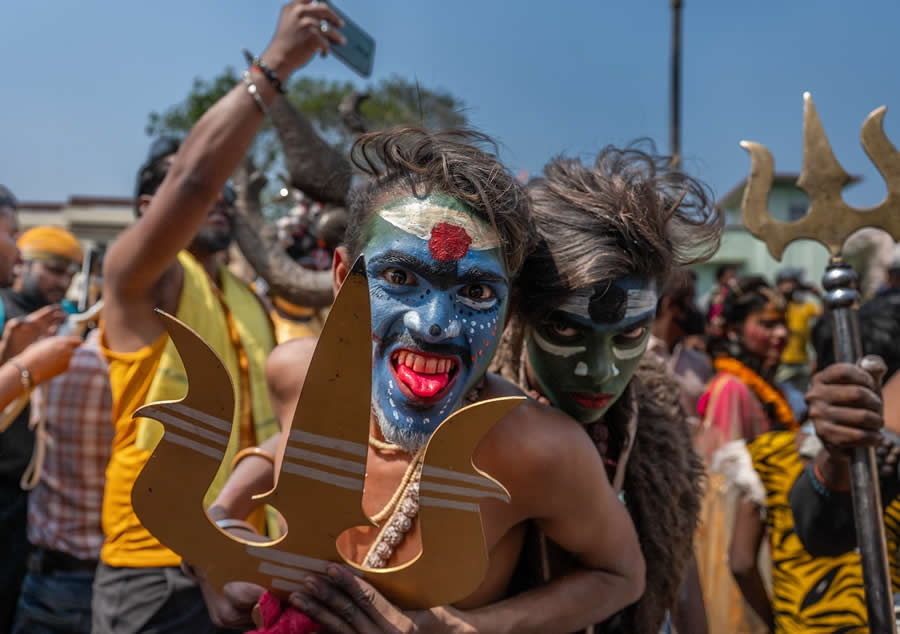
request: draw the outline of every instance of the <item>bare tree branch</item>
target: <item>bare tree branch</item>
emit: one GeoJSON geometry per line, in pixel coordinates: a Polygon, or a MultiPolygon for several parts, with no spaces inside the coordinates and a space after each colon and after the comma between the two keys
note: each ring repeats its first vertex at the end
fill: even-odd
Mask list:
{"type": "Polygon", "coordinates": [[[343,206],[351,184],[352,170],[348,160],[318,135],[312,125],[294,109],[286,98],[280,95],[269,109],[270,117],[280,139],[284,153],[284,158],[293,186],[317,201],[343,206]]]}

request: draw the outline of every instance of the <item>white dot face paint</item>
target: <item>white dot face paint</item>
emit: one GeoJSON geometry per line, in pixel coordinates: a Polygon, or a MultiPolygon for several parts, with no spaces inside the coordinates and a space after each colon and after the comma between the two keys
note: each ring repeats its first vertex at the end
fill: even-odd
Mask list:
{"type": "Polygon", "coordinates": [[[448,339],[454,338],[460,335],[461,331],[461,326],[459,320],[455,319],[452,319],[444,331],[444,337],[448,339]]]}
{"type": "Polygon", "coordinates": [[[576,365],[573,374],[577,376],[583,377],[588,375],[588,368],[587,364],[580,360],[576,365]]]}

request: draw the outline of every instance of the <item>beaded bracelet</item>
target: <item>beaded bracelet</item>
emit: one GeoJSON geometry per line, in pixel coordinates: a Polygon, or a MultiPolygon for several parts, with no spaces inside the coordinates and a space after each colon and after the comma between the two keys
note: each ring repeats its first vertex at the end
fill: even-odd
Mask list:
{"type": "Polygon", "coordinates": [[[264,116],[268,116],[268,110],[257,87],[251,77],[249,71],[244,71],[243,76],[243,80],[246,86],[247,91],[263,114],[264,116]]]}
{"type": "Polygon", "coordinates": [[[810,462],[807,466],[808,477],[813,488],[820,496],[827,498],[831,497],[832,493],[818,478],[815,471],[816,471],[812,462],[810,462]]]}
{"type": "Polygon", "coordinates": [[[285,94],[285,91],[281,81],[272,69],[265,65],[262,61],[260,57],[254,56],[246,49],[242,50],[249,63],[251,64],[251,68],[255,68],[264,75],[267,79],[280,94],[285,94]]]}

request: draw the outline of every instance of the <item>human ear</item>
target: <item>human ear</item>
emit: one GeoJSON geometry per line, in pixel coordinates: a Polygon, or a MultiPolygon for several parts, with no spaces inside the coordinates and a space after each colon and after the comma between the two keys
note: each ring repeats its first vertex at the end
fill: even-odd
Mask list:
{"type": "Polygon", "coordinates": [[[152,200],[152,196],[145,194],[141,194],[138,199],[138,213],[141,217],[147,211],[152,200]]]}
{"type": "Polygon", "coordinates": [[[336,297],[353,264],[350,260],[350,255],[348,250],[345,246],[340,246],[335,249],[334,253],[332,266],[333,288],[333,294],[336,297]]]}

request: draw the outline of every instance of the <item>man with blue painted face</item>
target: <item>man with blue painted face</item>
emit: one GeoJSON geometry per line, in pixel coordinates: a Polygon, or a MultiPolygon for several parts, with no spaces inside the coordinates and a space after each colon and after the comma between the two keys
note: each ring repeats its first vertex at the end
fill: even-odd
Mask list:
{"type": "MultiPolygon", "coordinates": [[[[603,458],[609,478],[633,518],[647,564],[646,593],[636,604],[594,629],[599,632],[658,632],[677,602],[680,584],[691,564],[693,535],[700,507],[703,465],[692,449],[690,428],[680,402],[680,387],[652,353],[645,356],[660,292],[677,267],[706,259],[718,248],[722,220],[699,182],[669,167],[668,159],[633,149],[603,149],[592,166],[562,156],[545,165],[544,176],[529,183],[533,220],[538,233],[538,248],[528,256],[517,285],[523,300],[507,330],[493,367],[533,396],[547,402],[579,421],[603,458]]],[[[549,583],[579,566],[566,548],[537,528],[524,554],[521,581],[527,587],[549,583]]],[[[701,598],[696,587],[686,613],[682,606],[679,631],[706,632],[701,598]]]]}
{"type": "MultiPolygon", "coordinates": [[[[372,405],[363,510],[382,530],[362,530],[341,547],[341,552],[369,568],[393,567],[415,558],[423,547],[417,523],[418,487],[424,446],[440,422],[464,404],[521,393],[515,386],[486,371],[506,324],[514,280],[530,243],[527,195],[492,155],[476,147],[487,140],[478,134],[400,129],[361,137],[354,150],[355,163],[371,178],[348,198],[350,222],[343,246],[336,251],[333,268],[336,291],[359,254],[364,255],[371,300],[373,340],[372,405]]],[[[602,620],[638,599],[643,589],[644,568],[633,526],[608,481],[601,457],[580,424],[559,410],[529,400],[493,426],[475,451],[474,464],[507,486],[512,503],[483,499],[479,506],[491,563],[481,587],[457,605],[405,613],[388,604],[375,590],[340,566],[334,566],[329,575],[302,579],[306,591],[293,593],[289,604],[319,622],[327,631],[572,632],[602,620]],[[581,568],[558,583],[513,596],[508,587],[531,522],[576,556],[581,568]]],[[[271,355],[267,370],[273,405],[281,420],[291,419],[316,341],[299,339],[280,345],[271,355]]],[[[241,462],[209,513],[214,519],[245,517],[254,506],[250,495],[271,487],[272,466],[266,455],[255,455],[241,462]]],[[[205,589],[211,614],[223,624],[243,625],[263,588],[229,583],[222,598],[205,589]]],[[[268,441],[261,449],[274,452],[278,441],[268,441]]]]}

